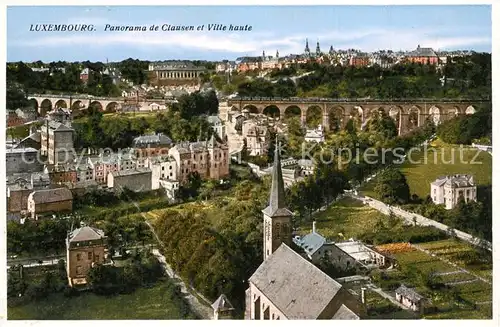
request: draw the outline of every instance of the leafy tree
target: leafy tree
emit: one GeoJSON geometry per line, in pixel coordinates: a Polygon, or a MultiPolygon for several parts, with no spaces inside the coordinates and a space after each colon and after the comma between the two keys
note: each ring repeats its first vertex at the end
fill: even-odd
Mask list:
{"type": "Polygon", "coordinates": [[[387,168],[381,173],[377,176],[375,191],[380,200],[387,203],[391,204],[400,203],[407,203],[410,197],[410,193],[408,185],[405,177],[398,169],[394,168],[387,168]]]}

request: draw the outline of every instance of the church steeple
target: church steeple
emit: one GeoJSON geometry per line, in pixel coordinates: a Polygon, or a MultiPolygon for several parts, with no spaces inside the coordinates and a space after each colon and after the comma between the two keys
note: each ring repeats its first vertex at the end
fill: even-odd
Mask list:
{"type": "Polygon", "coordinates": [[[310,51],[308,43],[308,39],[306,39],[306,43],[304,53],[308,56],[310,55],[310,51]]]}
{"type": "Polygon", "coordinates": [[[275,151],[272,176],[271,194],[270,195],[269,206],[274,213],[279,209],[285,208],[285,194],[284,183],[282,174],[281,163],[279,153],[279,146],[278,139],[276,136],[275,151]]]}
{"type": "Polygon", "coordinates": [[[292,241],[292,234],[291,221],[292,213],[286,208],[285,197],[285,190],[279,152],[280,145],[278,142],[278,138],[276,136],[276,141],[272,174],[272,181],[269,201],[269,205],[263,210],[264,218],[264,249],[264,260],[268,258],[282,243],[284,243],[290,246],[292,241]]]}
{"type": "Polygon", "coordinates": [[[276,54],[276,59],[279,59],[279,52],[277,49],[276,54]]]}
{"type": "Polygon", "coordinates": [[[319,40],[317,41],[316,50],[316,54],[317,56],[321,56],[321,52],[320,47],[319,40]]]}
{"type": "Polygon", "coordinates": [[[331,55],[335,53],[334,52],[333,45],[331,45],[329,50],[329,54],[331,55]]]}

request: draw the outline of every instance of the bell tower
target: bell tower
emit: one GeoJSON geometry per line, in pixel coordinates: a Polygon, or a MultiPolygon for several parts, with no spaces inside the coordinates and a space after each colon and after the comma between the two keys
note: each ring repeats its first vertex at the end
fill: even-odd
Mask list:
{"type": "Polygon", "coordinates": [[[280,145],[278,144],[278,140],[276,137],[276,142],[274,160],[272,174],[272,181],[269,204],[263,211],[264,217],[263,223],[264,231],[263,239],[264,261],[283,243],[284,243],[291,247],[292,239],[292,229],[291,222],[292,212],[286,208],[285,199],[285,191],[279,154],[280,145]]]}

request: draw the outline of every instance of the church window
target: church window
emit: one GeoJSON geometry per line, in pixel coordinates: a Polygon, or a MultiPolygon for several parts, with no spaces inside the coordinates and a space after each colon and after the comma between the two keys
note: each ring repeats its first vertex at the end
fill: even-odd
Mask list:
{"type": "Polygon", "coordinates": [[[79,252],[77,255],[77,261],[80,261],[81,259],[81,255],[79,252]]]}

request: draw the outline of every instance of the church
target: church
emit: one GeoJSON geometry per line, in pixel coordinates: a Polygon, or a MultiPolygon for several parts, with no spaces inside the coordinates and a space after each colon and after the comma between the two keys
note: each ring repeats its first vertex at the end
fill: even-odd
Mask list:
{"type": "Polygon", "coordinates": [[[269,204],[263,211],[264,220],[263,251],[263,262],[249,279],[249,287],[246,291],[246,302],[245,319],[254,320],[284,320],[325,319],[359,320],[366,312],[364,306],[359,299],[340,284],[292,249],[292,212],[286,208],[285,199],[285,191],[279,155],[279,147],[276,146],[272,175],[272,181],[269,204]]]}

